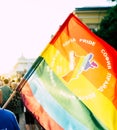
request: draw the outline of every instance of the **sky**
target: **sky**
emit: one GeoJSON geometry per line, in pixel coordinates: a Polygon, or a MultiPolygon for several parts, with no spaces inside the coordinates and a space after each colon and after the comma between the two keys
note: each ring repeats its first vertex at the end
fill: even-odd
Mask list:
{"type": "Polygon", "coordinates": [[[27,58],[36,58],[40,55],[47,45],[51,39],[51,35],[56,33],[58,31],[59,27],[63,23],[70,13],[74,11],[77,7],[98,6],[108,6],[113,5],[112,3],[107,0],[0,0],[0,74],[5,73],[12,69],[13,65],[14,66],[18,59],[22,54],[27,58]]]}

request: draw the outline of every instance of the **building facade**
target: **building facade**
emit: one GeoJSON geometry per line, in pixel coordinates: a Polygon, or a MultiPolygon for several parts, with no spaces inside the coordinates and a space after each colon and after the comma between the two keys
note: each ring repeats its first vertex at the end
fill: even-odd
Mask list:
{"type": "Polygon", "coordinates": [[[99,27],[99,25],[101,21],[107,13],[107,11],[112,7],[82,7],[80,8],[75,8],[75,13],[81,21],[85,24],[92,30],[95,30],[93,29],[97,30],[99,27]]]}
{"type": "Polygon", "coordinates": [[[35,59],[31,59],[25,58],[22,54],[21,57],[18,58],[17,62],[14,67],[13,70],[14,72],[18,74],[22,74],[29,70],[33,63],[34,63],[35,59]]]}

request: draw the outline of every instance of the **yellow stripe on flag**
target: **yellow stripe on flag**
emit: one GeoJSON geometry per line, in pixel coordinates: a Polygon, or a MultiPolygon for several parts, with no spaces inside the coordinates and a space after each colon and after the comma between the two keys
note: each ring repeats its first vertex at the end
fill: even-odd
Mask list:
{"type": "Polygon", "coordinates": [[[101,92],[94,87],[96,86],[92,86],[94,85],[86,79],[87,78],[82,75],[80,75],[80,76],[77,80],[73,80],[68,84],[67,84],[69,89],[77,96],[78,96],[81,101],[82,99],[82,101],[94,114],[99,120],[109,128],[109,130],[116,130],[117,126],[117,123],[113,121],[115,120],[113,119],[117,120],[117,113],[116,109],[110,100],[106,97],[101,92]]]}
{"type": "MultiPolygon", "coordinates": [[[[73,77],[75,77],[76,74],[77,76],[78,68],[80,67],[83,60],[83,57],[81,57],[78,63],[76,68],[74,70],[72,76],[73,76],[71,81],[67,83],[66,84],[66,85],[75,95],[79,97],[79,99],[83,101],[83,102],[93,113],[99,120],[109,128],[109,130],[115,130],[116,127],[117,129],[117,123],[115,123],[113,119],[117,120],[115,119],[117,118],[117,114],[116,110],[114,106],[108,98],[104,96],[104,94],[100,92],[96,86],[95,86],[85,77],[81,73],[76,79],[74,78],[73,77]]],[[[61,54],[54,46],[50,45],[49,46],[47,50],[46,48],[46,52],[42,54],[42,55],[51,68],[59,77],[59,78],[65,82],[61,77],[65,75],[66,73],[70,71],[69,63],[67,59],[62,56],[61,54]]],[[[101,69],[103,69],[103,72],[106,71],[104,72],[108,71],[100,65],[101,69]]]]}

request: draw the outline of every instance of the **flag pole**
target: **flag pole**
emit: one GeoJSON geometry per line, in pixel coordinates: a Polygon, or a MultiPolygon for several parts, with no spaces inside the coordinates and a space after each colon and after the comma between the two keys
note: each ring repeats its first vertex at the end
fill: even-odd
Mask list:
{"type": "Polygon", "coordinates": [[[11,95],[2,107],[4,110],[6,107],[15,95],[16,94],[16,90],[14,90],[11,95]]]}

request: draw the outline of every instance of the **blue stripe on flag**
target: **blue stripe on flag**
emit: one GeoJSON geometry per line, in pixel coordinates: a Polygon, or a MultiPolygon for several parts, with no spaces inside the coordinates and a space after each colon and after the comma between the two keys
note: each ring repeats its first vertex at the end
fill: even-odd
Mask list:
{"type": "Polygon", "coordinates": [[[34,80],[29,79],[28,82],[29,83],[34,96],[39,103],[41,105],[42,105],[45,110],[50,116],[51,117],[63,128],[65,129],[63,130],[77,130],[75,129],[82,130],[88,130],[84,125],[77,121],[67,112],[59,105],[56,101],[47,91],[43,86],[41,82],[36,74],[34,74],[31,78],[34,80]],[[33,77],[34,76],[36,77],[33,77]]]}

